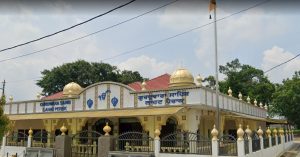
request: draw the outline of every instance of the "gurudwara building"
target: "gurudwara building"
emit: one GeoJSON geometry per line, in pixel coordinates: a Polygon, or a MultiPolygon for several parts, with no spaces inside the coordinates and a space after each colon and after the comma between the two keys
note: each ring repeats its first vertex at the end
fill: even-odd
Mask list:
{"type": "Polygon", "coordinates": [[[36,100],[21,101],[15,102],[11,98],[4,107],[4,111],[11,121],[12,127],[11,134],[16,133],[27,135],[30,128],[32,129],[34,135],[43,132],[42,136],[53,137],[60,134],[60,129],[63,124],[68,130],[66,134],[73,135],[77,135],[85,130],[92,131],[104,134],[103,129],[107,122],[111,129],[110,135],[117,136],[123,133],[133,131],[146,133],[153,138],[155,129],[161,130],[160,138],[178,131],[185,131],[197,133],[204,137],[210,137],[212,128],[215,123],[216,111],[216,99],[219,99],[220,117],[220,134],[228,134],[236,136],[238,124],[242,124],[244,130],[247,125],[254,130],[258,129],[258,125],[265,129],[268,123],[278,123],[267,118],[267,109],[260,103],[255,100],[253,105],[248,97],[245,102],[241,99],[245,97],[239,94],[239,98],[233,98],[231,89],[228,90],[228,95],[222,94],[217,98],[214,90],[201,85],[202,80],[199,75],[195,79],[188,70],[181,68],[175,71],[172,75],[165,74],[142,83],[137,82],[126,85],[114,82],[99,82],[84,88],[73,82],[65,85],[63,91],[47,97],[43,97],[37,96],[36,100]]]}

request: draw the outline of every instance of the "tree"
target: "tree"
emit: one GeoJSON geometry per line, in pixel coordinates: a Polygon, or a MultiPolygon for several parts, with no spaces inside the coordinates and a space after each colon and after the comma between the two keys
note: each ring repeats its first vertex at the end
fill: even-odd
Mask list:
{"type": "Polygon", "coordinates": [[[226,94],[229,87],[231,88],[233,92],[233,96],[237,97],[239,92],[241,92],[244,97],[244,100],[248,95],[253,101],[254,97],[258,101],[264,103],[270,103],[272,99],[272,95],[275,91],[275,85],[271,83],[262,70],[255,68],[249,65],[243,65],[238,61],[240,60],[236,59],[228,63],[224,66],[220,66],[220,73],[225,74],[226,76],[225,81],[221,81],[220,84],[220,91],[226,94]]]}
{"type": "MultiPolygon", "coordinates": [[[[252,100],[257,99],[257,101],[264,103],[270,103],[272,99],[272,95],[275,91],[275,85],[270,82],[266,76],[265,76],[263,71],[259,69],[257,69],[249,65],[244,65],[240,63],[238,59],[236,59],[232,61],[225,64],[227,65],[221,65],[219,68],[220,73],[224,74],[225,75],[225,79],[223,81],[219,81],[220,91],[221,92],[225,94],[227,94],[229,87],[231,88],[233,92],[233,96],[238,97],[239,92],[241,92],[244,97],[243,97],[245,100],[248,95],[252,100]]],[[[213,76],[210,76],[206,78],[203,80],[209,84],[207,86],[214,89],[215,83],[216,82],[213,76]]]]}
{"type": "Polygon", "coordinates": [[[10,125],[8,117],[5,115],[4,114],[3,106],[4,106],[6,102],[5,99],[6,99],[4,94],[3,96],[2,94],[0,102],[0,127],[1,125],[0,130],[0,139],[2,139],[2,138],[5,133],[5,132],[9,130],[9,123],[10,125]]]}
{"type": "Polygon", "coordinates": [[[295,125],[300,126],[300,118],[299,114],[300,110],[300,71],[294,73],[296,74],[291,78],[293,79],[287,79],[283,81],[283,85],[280,85],[276,87],[276,91],[273,95],[273,98],[271,111],[273,114],[277,114],[281,116],[285,116],[290,123],[295,125]]]}
{"type": "Polygon", "coordinates": [[[45,70],[40,73],[43,75],[41,80],[38,80],[36,84],[42,88],[43,88],[43,95],[50,95],[58,92],[63,90],[63,87],[67,84],[71,82],[75,82],[79,84],[83,87],[86,87],[92,84],[97,82],[108,81],[112,81],[127,84],[138,81],[142,81],[143,77],[136,71],[130,71],[126,70],[122,71],[115,66],[111,66],[110,64],[94,62],[90,63],[83,60],[77,60],[79,61],[64,64],[60,66],[55,67],[50,70],[45,70]]]}
{"type": "Polygon", "coordinates": [[[207,82],[206,88],[207,87],[214,89],[215,89],[216,82],[215,77],[210,75],[210,76],[207,77],[203,79],[203,82],[207,82]]]}

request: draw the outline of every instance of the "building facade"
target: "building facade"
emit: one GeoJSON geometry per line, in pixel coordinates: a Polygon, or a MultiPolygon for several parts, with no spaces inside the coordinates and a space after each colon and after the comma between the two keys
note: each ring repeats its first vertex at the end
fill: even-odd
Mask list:
{"type": "MultiPolygon", "coordinates": [[[[28,131],[31,127],[34,134],[42,131],[46,132],[48,137],[53,137],[60,134],[60,128],[63,124],[67,127],[69,135],[75,135],[84,130],[95,131],[103,134],[103,128],[107,121],[112,128],[111,135],[116,136],[129,131],[143,132],[154,138],[154,129],[159,129],[162,137],[174,132],[183,131],[196,132],[204,137],[210,137],[210,133],[215,123],[217,107],[216,102],[217,97],[215,91],[209,88],[201,86],[201,78],[197,77],[196,82],[189,71],[185,69],[178,69],[171,75],[165,75],[142,83],[135,83],[128,85],[112,82],[104,82],[96,83],[85,88],[81,88],[78,84],[71,82],[64,87],[63,91],[55,95],[43,98],[39,97],[35,100],[21,101],[15,102],[11,99],[4,107],[4,113],[8,116],[11,121],[12,127],[11,134],[21,132],[28,135],[28,131]]],[[[267,111],[262,104],[258,105],[258,103],[251,104],[248,97],[247,102],[242,100],[243,96],[239,94],[239,98],[235,98],[231,96],[232,91],[230,89],[228,95],[220,94],[218,98],[220,111],[220,134],[228,134],[236,136],[236,130],[241,123],[245,130],[247,124],[252,130],[256,130],[260,126],[265,129],[267,120],[267,111]]]]}

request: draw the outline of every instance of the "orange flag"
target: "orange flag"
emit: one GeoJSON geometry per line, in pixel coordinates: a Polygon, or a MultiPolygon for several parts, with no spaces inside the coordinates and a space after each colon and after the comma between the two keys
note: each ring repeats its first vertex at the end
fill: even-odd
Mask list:
{"type": "MultiPolygon", "coordinates": [[[[209,7],[209,12],[210,12],[216,9],[216,0],[210,0],[209,7]]],[[[210,15],[210,20],[211,18],[211,13],[210,15]]]]}

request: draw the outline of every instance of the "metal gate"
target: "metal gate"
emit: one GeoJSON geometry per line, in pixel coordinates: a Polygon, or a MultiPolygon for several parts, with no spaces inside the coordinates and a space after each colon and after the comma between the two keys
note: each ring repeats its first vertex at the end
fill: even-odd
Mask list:
{"type": "Polygon", "coordinates": [[[45,130],[39,130],[39,131],[35,133],[32,137],[32,147],[36,147],[49,148],[53,148],[54,146],[55,141],[55,137],[54,135],[52,136],[45,130]]]}
{"type": "Polygon", "coordinates": [[[22,132],[16,132],[18,133],[13,133],[13,134],[6,137],[6,146],[20,146],[25,147],[27,146],[28,136],[28,135],[22,132]]]}
{"type": "Polygon", "coordinates": [[[97,157],[98,151],[98,138],[103,135],[102,134],[98,132],[94,131],[82,131],[72,136],[72,157],[97,157]]]}
{"type": "Polygon", "coordinates": [[[219,155],[222,156],[237,156],[237,141],[235,137],[230,135],[225,135],[221,137],[220,138],[218,142],[219,148],[219,155]]]}
{"type": "Polygon", "coordinates": [[[116,140],[116,150],[120,151],[135,152],[153,152],[154,150],[154,139],[147,134],[148,133],[136,132],[127,132],[118,136],[118,137],[116,140]]]}
{"type": "Polygon", "coordinates": [[[188,132],[175,132],[177,133],[172,133],[164,137],[163,136],[161,140],[160,151],[162,153],[167,153],[186,154],[194,154],[207,155],[211,155],[212,150],[211,145],[211,139],[205,138],[199,134],[198,133],[188,132]]]}
{"type": "Polygon", "coordinates": [[[255,152],[260,150],[261,149],[261,145],[259,136],[256,131],[254,131],[251,137],[252,139],[252,151],[255,152]]]}

